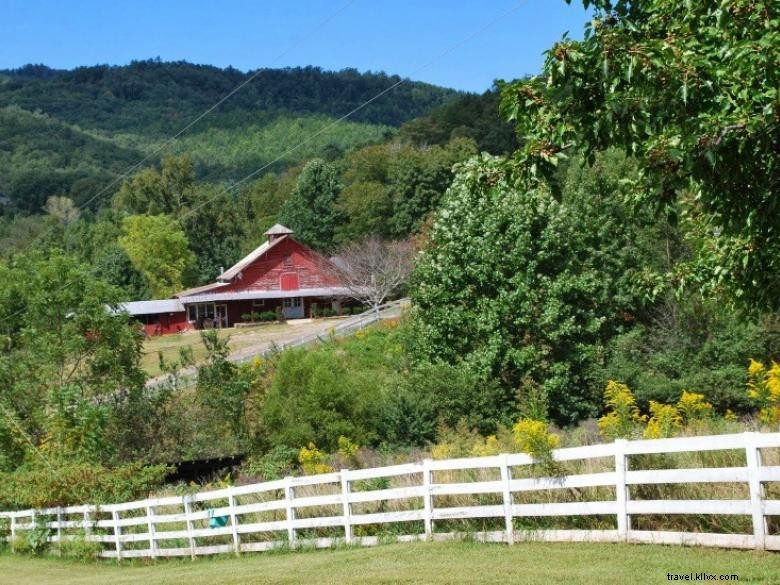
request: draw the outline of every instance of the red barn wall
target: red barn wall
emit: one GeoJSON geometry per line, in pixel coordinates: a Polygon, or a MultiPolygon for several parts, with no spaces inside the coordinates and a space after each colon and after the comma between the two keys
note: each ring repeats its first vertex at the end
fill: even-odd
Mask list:
{"type": "Polygon", "coordinates": [[[190,330],[193,326],[186,320],[186,311],[172,313],[165,313],[157,315],[150,315],[140,316],[140,320],[143,325],[143,329],[146,335],[151,336],[175,333],[190,330]]]}
{"type": "Polygon", "coordinates": [[[243,270],[241,280],[234,278],[233,282],[225,288],[221,288],[219,292],[260,290],[271,291],[277,291],[282,290],[282,275],[284,274],[285,290],[294,290],[294,275],[297,275],[298,287],[302,289],[338,286],[337,282],[319,269],[311,251],[301,244],[288,238],[273,246],[269,251],[243,270]]]}

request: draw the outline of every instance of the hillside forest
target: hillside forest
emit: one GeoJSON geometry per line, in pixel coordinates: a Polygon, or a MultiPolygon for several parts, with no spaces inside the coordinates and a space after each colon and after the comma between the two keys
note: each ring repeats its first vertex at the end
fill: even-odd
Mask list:
{"type": "Polygon", "coordinates": [[[780,417],[780,328],[778,298],[778,89],[778,21],[769,4],[730,1],[724,17],[707,4],[585,1],[595,12],[580,42],[565,38],[549,49],[540,75],[496,84],[480,96],[409,82],[282,159],[278,155],[396,80],[392,76],[306,69],[268,70],[164,152],[153,154],[171,133],[246,77],[244,73],[182,63],[143,62],[55,71],[39,65],[0,73],[0,409],[0,504],[17,507],[133,497],[160,486],[171,462],[231,455],[246,456],[240,475],[270,479],[302,467],[305,473],[325,469],[330,456],[352,461],[398,460],[424,448],[443,457],[515,448],[541,455],[557,444],[731,429],[777,429],[780,417]],[[368,237],[411,241],[417,250],[414,271],[402,293],[411,297],[411,309],[400,320],[310,349],[290,351],[240,366],[228,362],[229,345],[213,334],[202,335],[209,358],[199,367],[196,388],[181,388],[179,372],[188,360],[160,364],[169,382],[151,389],[139,364],[143,339],[125,315],[104,310],[121,301],[169,296],[174,290],[207,282],[263,241],[263,232],[276,221],[291,227],[299,239],[326,254],[368,237]],[[148,156],[146,162],[123,178],[122,171],[148,156]]]}

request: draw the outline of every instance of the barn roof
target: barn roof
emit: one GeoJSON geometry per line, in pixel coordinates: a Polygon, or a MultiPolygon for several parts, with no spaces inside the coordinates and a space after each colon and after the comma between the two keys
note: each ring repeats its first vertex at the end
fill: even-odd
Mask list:
{"type": "Polygon", "coordinates": [[[217,282],[204,285],[187,289],[186,289],[175,294],[174,296],[179,298],[207,292],[214,289],[226,286],[230,283],[224,282],[217,282]]]}
{"type": "Polygon", "coordinates": [[[160,300],[152,300],[129,302],[119,304],[118,309],[121,311],[125,311],[131,315],[139,315],[152,314],[180,312],[184,311],[184,307],[180,300],[176,299],[162,299],[160,300]]]}
{"type": "Polygon", "coordinates": [[[340,287],[323,287],[319,288],[308,288],[292,290],[250,290],[234,292],[229,291],[209,293],[187,297],[181,301],[186,304],[195,303],[237,300],[270,299],[301,297],[346,297],[352,294],[349,289],[340,287]]]}
{"type": "Polygon", "coordinates": [[[283,240],[287,239],[287,235],[282,235],[279,237],[265,242],[242,259],[229,269],[224,272],[217,277],[217,280],[223,282],[232,280],[240,272],[250,264],[259,258],[269,250],[283,240]]]}

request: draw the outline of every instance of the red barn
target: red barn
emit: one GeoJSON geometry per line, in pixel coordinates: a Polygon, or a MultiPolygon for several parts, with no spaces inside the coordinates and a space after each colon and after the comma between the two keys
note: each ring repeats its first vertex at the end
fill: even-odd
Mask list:
{"type": "Polygon", "coordinates": [[[315,252],[292,237],[293,231],[278,223],[266,232],[267,241],[217,277],[217,282],[179,292],[172,299],[124,303],[123,308],[144,323],[144,330],[148,335],[171,333],[201,327],[228,327],[245,320],[245,316],[260,313],[277,312],[289,320],[311,316],[313,306],[338,308],[349,296],[347,289],[342,287],[322,269],[324,260],[315,252]]]}

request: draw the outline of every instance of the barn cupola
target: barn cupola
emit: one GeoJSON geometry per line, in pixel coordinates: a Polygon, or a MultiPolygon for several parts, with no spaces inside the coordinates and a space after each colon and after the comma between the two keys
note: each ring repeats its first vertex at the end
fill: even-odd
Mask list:
{"type": "Polygon", "coordinates": [[[268,242],[272,243],[276,240],[284,236],[293,234],[294,232],[290,229],[282,225],[277,223],[264,233],[268,238],[268,242]]]}

